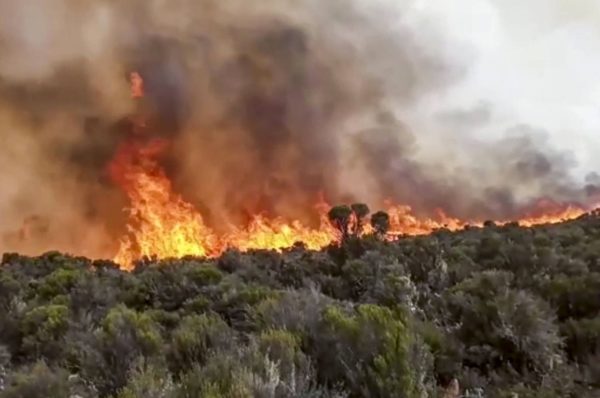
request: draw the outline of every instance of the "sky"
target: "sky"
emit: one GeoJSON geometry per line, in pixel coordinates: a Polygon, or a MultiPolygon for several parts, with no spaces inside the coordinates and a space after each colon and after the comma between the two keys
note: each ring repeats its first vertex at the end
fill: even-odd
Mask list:
{"type": "MultiPolygon", "coordinates": [[[[474,140],[490,141],[504,135],[513,125],[526,124],[542,135],[558,150],[571,152],[577,164],[574,172],[581,176],[600,169],[600,91],[600,50],[600,2],[595,0],[464,0],[455,1],[434,0],[418,0],[410,3],[407,19],[415,30],[422,26],[434,26],[443,38],[446,53],[467,68],[464,77],[442,94],[437,92],[417,104],[413,123],[436,133],[432,137],[451,134],[470,136],[474,140]],[[452,108],[471,115],[475,131],[448,123],[448,118],[434,118],[439,111],[443,114],[452,108]],[[490,118],[486,124],[481,118],[490,118]]],[[[446,143],[439,149],[448,148],[446,143]]]]}

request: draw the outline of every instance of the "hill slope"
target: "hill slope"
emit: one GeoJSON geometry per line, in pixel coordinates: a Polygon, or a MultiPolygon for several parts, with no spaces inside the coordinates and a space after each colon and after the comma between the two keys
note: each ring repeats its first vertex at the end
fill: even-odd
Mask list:
{"type": "Polygon", "coordinates": [[[489,226],[452,233],[443,230],[426,237],[409,238],[390,243],[368,237],[315,253],[299,247],[284,253],[256,252],[246,254],[230,251],[217,260],[187,259],[141,262],[132,273],[120,271],[114,264],[52,253],[35,258],[6,253],[0,272],[0,397],[158,397],[408,397],[437,396],[454,397],[457,382],[462,395],[475,397],[561,397],[600,397],[600,219],[591,215],[567,223],[531,228],[489,226]]]}

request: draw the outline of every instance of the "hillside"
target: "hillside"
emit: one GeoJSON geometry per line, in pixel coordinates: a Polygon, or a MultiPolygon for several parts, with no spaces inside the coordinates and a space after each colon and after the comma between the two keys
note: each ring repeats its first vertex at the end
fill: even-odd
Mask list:
{"type": "Polygon", "coordinates": [[[342,244],[315,253],[298,246],[284,253],[260,251],[243,254],[232,250],[213,260],[190,258],[166,261],[142,260],[131,273],[119,270],[114,263],[50,253],[34,258],[13,254],[4,255],[0,271],[0,398],[107,397],[127,398],[258,397],[459,397],[600,397],[600,217],[588,215],[566,223],[526,228],[513,225],[470,228],[457,232],[439,231],[431,235],[386,242],[371,236],[360,239],[350,237],[342,244]]]}

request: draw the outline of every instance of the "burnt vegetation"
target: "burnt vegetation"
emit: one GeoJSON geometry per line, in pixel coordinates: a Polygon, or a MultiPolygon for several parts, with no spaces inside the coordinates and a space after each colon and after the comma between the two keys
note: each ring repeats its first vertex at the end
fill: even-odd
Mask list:
{"type": "Polygon", "coordinates": [[[342,241],[319,252],[309,251],[299,244],[283,253],[264,251],[241,253],[232,249],[217,259],[187,258],[167,260],[141,259],[132,272],[121,271],[116,264],[51,252],[35,258],[5,253],[0,270],[0,398],[107,397],[119,398],[266,397],[350,397],[549,397],[598,397],[600,393],[600,217],[594,213],[560,224],[525,228],[513,223],[501,227],[492,223],[455,232],[440,230],[427,237],[407,237],[391,242],[383,239],[390,217],[379,211],[369,219],[366,205],[339,206],[329,212],[330,221],[339,228],[342,241]],[[371,221],[373,234],[359,237],[357,226],[371,221]]]}

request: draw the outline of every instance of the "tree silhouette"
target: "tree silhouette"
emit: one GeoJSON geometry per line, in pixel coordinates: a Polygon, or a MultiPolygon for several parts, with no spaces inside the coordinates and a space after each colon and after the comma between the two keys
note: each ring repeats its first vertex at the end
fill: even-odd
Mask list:
{"type": "Polygon", "coordinates": [[[375,230],[377,235],[381,237],[385,236],[389,230],[390,224],[390,217],[385,211],[379,211],[372,215],[371,220],[371,224],[375,230]]]}
{"type": "Polygon", "coordinates": [[[336,206],[330,209],[328,213],[328,218],[332,225],[339,230],[344,240],[349,236],[349,226],[353,212],[349,206],[345,205],[339,205],[341,206],[336,206]]]}
{"type": "Polygon", "coordinates": [[[370,212],[369,208],[366,204],[360,203],[356,203],[351,205],[351,209],[355,217],[354,229],[353,233],[357,236],[362,232],[365,218],[367,217],[370,212]]]}

